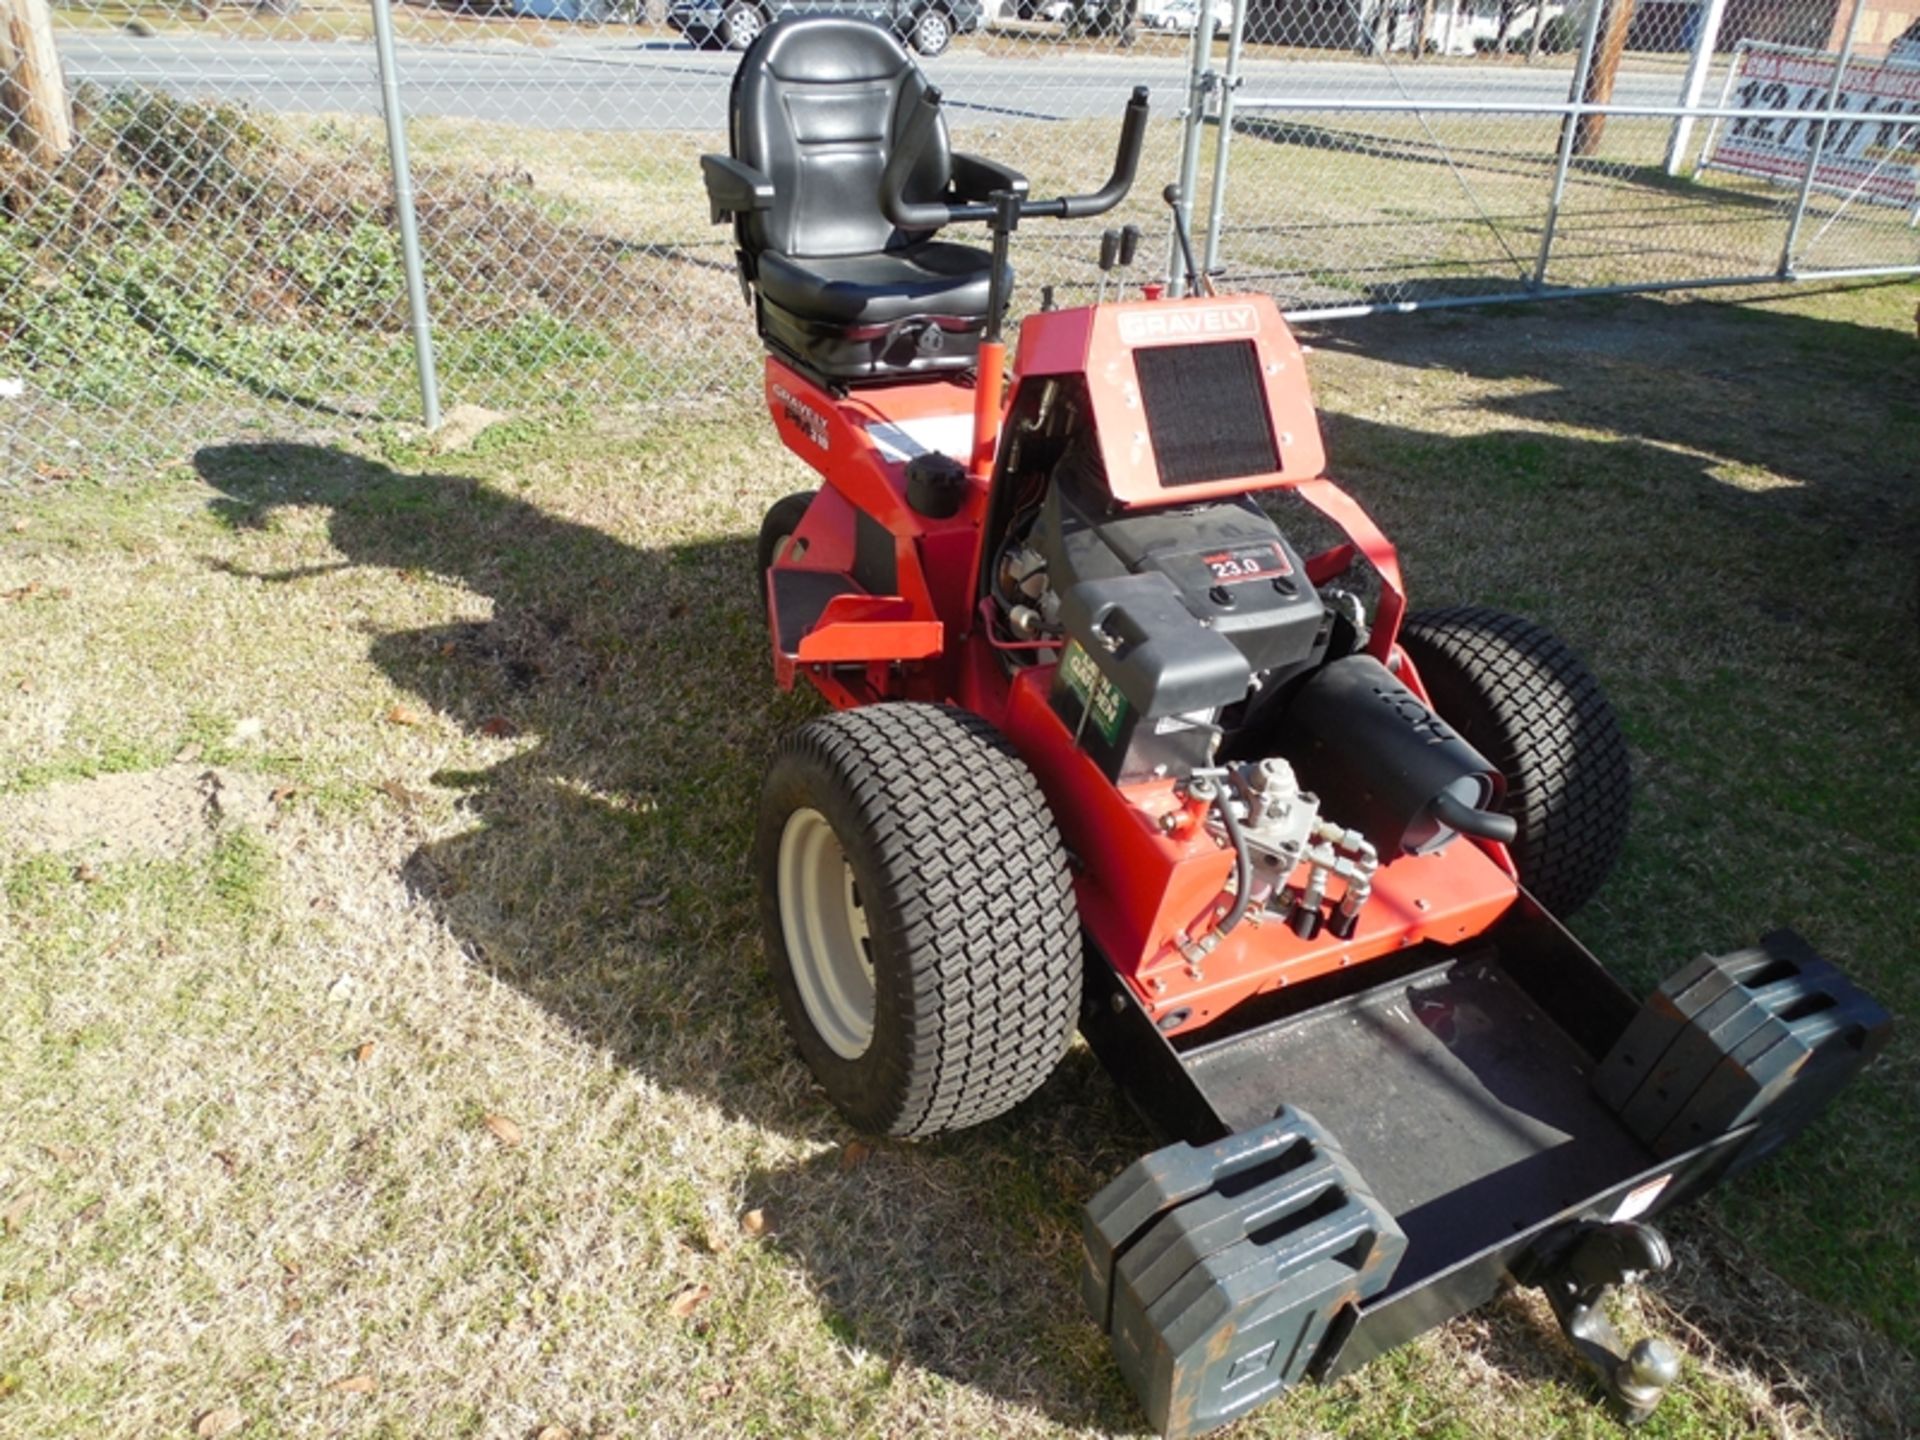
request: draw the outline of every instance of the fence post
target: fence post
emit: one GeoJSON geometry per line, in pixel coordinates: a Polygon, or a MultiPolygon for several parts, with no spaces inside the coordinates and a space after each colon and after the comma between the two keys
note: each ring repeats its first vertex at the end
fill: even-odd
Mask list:
{"type": "Polygon", "coordinates": [[[1249,0],[1233,0],[1230,24],[1229,45],[1218,116],[1218,130],[1211,187],[1208,230],[1202,267],[1209,275],[1218,267],[1227,186],[1229,149],[1233,126],[1235,93],[1240,83],[1240,68],[1243,37],[1249,0]]]}
{"type": "Polygon", "coordinates": [[[1576,106],[1582,103],[1592,63],[1602,11],[1607,8],[1605,0],[1590,0],[1586,27],[1569,93],[1569,109],[1563,121],[1559,151],[1541,243],[1531,284],[1536,289],[1545,283],[1559,214],[1562,204],[1578,126],[1576,106]]]}
{"type": "MultiPolygon", "coordinates": [[[[1722,112],[1728,109],[1735,85],[1751,42],[1743,38],[1735,43],[1733,54],[1715,107],[1722,112]]],[[[1695,173],[1706,165],[1714,150],[1718,134],[1724,115],[1716,114],[1710,121],[1700,150],[1701,160],[1695,167],[1695,173]]]]}
{"type": "Polygon", "coordinates": [[[384,115],[389,147],[393,197],[401,245],[424,424],[429,431],[437,428],[440,422],[439,395],[404,121],[398,82],[390,0],[371,0],[384,115]]]}
{"type": "MultiPolygon", "coordinates": [[[[1794,254],[1831,122],[1824,116],[1816,124],[1807,164],[1781,254],[1779,274],[1782,279],[1792,279],[1794,254]]],[[[1852,0],[1852,9],[1824,107],[1828,113],[1834,110],[1854,48],[1859,24],[1866,7],[1865,0],[1852,0]]]]}
{"type": "Polygon", "coordinates": [[[0,8],[5,10],[5,54],[0,57],[0,118],[10,118],[11,140],[30,165],[49,172],[73,146],[72,119],[53,36],[51,13],[47,0],[0,0],[0,8]]]}
{"type": "MultiPolygon", "coordinates": [[[[1727,0],[1709,0],[1696,39],[1679,102],[1690,109],[1699,104],[1716,49],[1727,0]]],[[[1676,120],[1670,139],[1665,165],[1666,174],[1677,177],[1683,168],[1694,124],[1693,116],[1683,116],[1676,120]]]]}
{"type": "MultiPolygon", "coordinates": [[[[1200,0],[1191,50],[1187,106],[1183,116],[1182,148],[1178,178],[1179,194],[1177,205],[1180,219],[1190,237],[1201,140],[1207,96],[1216,78],[1211,69],[1213,0],[1200,0]]],[[[1177,239],[1170,229],[1167,295],[1177,299],[1185,293],[1183,262],[1177,239]]]]}

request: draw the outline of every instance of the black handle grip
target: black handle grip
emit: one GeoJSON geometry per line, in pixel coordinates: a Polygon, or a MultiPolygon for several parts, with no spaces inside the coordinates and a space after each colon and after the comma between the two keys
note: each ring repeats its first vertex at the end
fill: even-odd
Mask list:
{"type": "Polygon", "coordinates": [[[1033,202],[1023,207],[1022,214],[1048,215],[1068,219],[1090,218],[1110,211],[1124,199],[1132,187],[1142,153],[1149,112],[1148,86],[1136,86],[1126,108],[1114,168],[1105,185],[1092,194],[1064,197],[1056,201],[1033,202]]]}
{"type": "MultiPolygon", "coordinates": [[[[932,139],[939,121],[942,96],[938,87],[928,86],[921,94],[905,130],[888,159],[880,181],[880,206],[887,219],[901,230],[933,230],[949,224],[993,219],[996,210],[991,203],[948,204],[941,201],[909,202],[905,197],[906,183],[932,139]]],[[[1126,108],[1114,168],[1106,183],[1094,193],[1043,200],[1026,200],[1019,205],[1018,216],[1072,219],[1087,218],[1106,213],[1120,203],[1131,189],[1142,153],[1149,111],[1148,86],[1136,86],[1126,108]]]]}
{"type": "Polygon", "coordinates": [[[1137,224],[1128,224],[1122,228],[1118,262],[1121,267],[1129,267],[1133,264],[1142,235],[1142,229],[1137,224]]]}
{"type": "Polygon", "coordinates": [[[1120,243],[1120,233],[1116,230],[1109,228],[1102,233],[1098,262],[1099,269],[1104,272],[1113,270],[1118,258],[1120,243]]]}
{"type": "Polygon", "coordinates": [[[960,219],[985,218],[991,211],[986,205],[951,206],[940,201],[908,202],[904,192],[909,178],[933,138],[940,119],[941,90],[930,85],[922,91],[905,130],[889,156],[881,178],[880,201],[882,212],[891,223],[901,230],[933,230],[960,219]],[[980,211],[978,217],[967,212],[980,211]]]}

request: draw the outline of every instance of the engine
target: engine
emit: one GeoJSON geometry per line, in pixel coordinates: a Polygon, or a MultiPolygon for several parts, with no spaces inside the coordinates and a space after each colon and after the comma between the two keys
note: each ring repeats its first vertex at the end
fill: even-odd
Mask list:
{"type": "Polygon", "coordinates": [[[1463,831],[1511,841],[1513,822],[1489,810],[1500,800],[1504,781],[1494,767],[1364,648],[1368,638],[1363,607],[1351,592],[1315,589],[1303,561],[1272,518],[1248,496],[1200,503],[1120,508],[1109,497],[1096,447],[1086,432],[1062,449],[1026,505],[1009,518],[988,577],[1013,664],[1058,654],[1049,700],[1079,746],[1116,785],[1170,778],[1180,788],[1185,806],[1168,823],[1207,826],[1236,852],[1233,910],[1214,933],[1223,934],[1252,905],[1279,913],[1300,933],[1350,933],[1381,863],[1439,848],[1463,831]],[[1344,881],[1331,915],[1322,911],[1333,878],[1344,881]]]}
{"type": "Polygon", "coordinates": [[[1023,641],[1064,640],[1054,703],[1081,731],[1081,743],[1116,783],[1189,773],[1212,763],[1225,736],[1224,712],[1237,721],[1251,700],[1273,693],[1326,658],[1336,616],[1306,578],[1304,564],[1271,518],[1250,499],[1120,511],[1109,501],[1095,449],[1078,443],[1062,457],[1036,506],[1014,528],[998,559],[993,587],[1008,629],[1023,641]]]}

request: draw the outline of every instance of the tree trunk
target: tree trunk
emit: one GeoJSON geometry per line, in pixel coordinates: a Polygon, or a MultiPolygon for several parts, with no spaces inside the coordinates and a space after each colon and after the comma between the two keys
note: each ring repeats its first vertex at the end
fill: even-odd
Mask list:
{"type": "Polygon", "coordinates": [[[35,168],[51,171],[73,145],[72,119],[63,77],[54,45],[51,14],[47,0],[0,0],[0,10],[5,16],[4,74],[0,74],[0,107],[14,145],[35,168]]]}
{"type": "MultiPolygon", "coordinates": [[[[1612,97],[1617,71],[1625,46],[1636,0],[1595,0],[1607,6],[1602,18],[1594,58],[1587,75],[1582,100],[1588,104],[1606,104],[1612,97]]],[[[1601,114],[1580,116],[1575,133],[1574,154],[1588,157],[1599,149],[1607,118],[1601,114]]]]}

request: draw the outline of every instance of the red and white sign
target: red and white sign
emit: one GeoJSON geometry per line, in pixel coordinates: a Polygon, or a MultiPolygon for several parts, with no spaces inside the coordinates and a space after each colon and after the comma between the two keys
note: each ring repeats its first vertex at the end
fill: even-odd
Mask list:
{"type": "MultiPolygon", "coordinates": [[[[1855,58],[1846,67],[1822,145],[1814,184],[1820,189],[1903,208],[1920,205],[1920,66],[1855,58]]],[[[1835,55],[1774,48],[1743,41],[1727,86],[1727,106],[1744,110],[1806,111],[1824,109],[1838,62],[1835,55]]],[[[1811,118],[1775,120],[1757,115],[1724,122],[1717,130],[1703,166],[1751,175],[1796,189],[1803,181],[1822,122],[1811,118]]]]}

